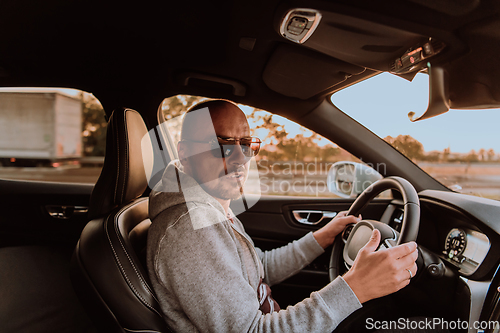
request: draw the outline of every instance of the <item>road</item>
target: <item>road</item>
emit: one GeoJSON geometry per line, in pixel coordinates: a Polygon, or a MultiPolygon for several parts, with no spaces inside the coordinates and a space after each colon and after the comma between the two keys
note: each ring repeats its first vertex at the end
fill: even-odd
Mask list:
{"type": "MultiPolygon", "coordinates": [[[[423,163],[419,166],[443,184],[461,192],[500,200],[500,164],[453,164],[423,163]]],[[[315,174],[303,174],[285,175],[281,174],[273,175],[268,172],[260,174],[261,194],[280,195],[293,195],[304,196],[333,197],[328,191],[326,185],[326,171],[315,174]]],[[[100,167],[79,167],[33,168],[0,167],[0,178],[7,179],[46,181],[80,183],[94,184],[98,179],[100,172],[100,167]]]]}

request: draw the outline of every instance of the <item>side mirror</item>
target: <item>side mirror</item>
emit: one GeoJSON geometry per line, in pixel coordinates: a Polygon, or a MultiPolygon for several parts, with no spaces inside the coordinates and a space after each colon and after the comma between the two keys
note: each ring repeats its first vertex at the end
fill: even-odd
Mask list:
{"type": "Polygon", "coordinates": [[[330,192],[344,198],[355,198],[373,183],[383,178],[382,175],[372,168],[366,165],[359,163],[347,161],[340,161],[332,165],[328,172],[327,181],[327,185],[330,192]]]}

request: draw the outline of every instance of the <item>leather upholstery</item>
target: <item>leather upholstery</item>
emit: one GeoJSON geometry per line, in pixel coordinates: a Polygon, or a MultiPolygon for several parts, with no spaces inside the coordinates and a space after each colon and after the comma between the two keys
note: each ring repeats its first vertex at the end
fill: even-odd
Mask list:
{"type": "Polygon", "coordinates": [[[148,198],[140,198],[147,186],[147,180],[142,162],[141,141],[147,130],[142,118],[136,111],[128,109],[114,110],[108,126],[105,162],[101,174],[92,194],[89,208],[92,219],[83,230],[73,256],[71,272],[74,287],[82,303],[99,330],[103,332],[171,332],[162,316],[161,309],[152,289],[144,264],[147,234],[150,223],[148,216],[148,198]]]}
{"type": "Polygon", "coordinates": [[[129,109],[120,109],[114,111],[110,118],[107,129],[105,161],[99,178],[95,186],[91,196],[89,210],[89,218],[93,219],[108,213],[113,209],[134,199],[142,195],[147,187],[147,180],[141,151],[141,141],[144,135],[148,133],[141,116],[137,111],[129,109]]]}

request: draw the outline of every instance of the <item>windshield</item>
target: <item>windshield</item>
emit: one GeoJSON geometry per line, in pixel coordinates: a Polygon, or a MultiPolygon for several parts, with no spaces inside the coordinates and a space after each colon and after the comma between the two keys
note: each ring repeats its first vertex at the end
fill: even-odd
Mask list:
{"type": "Polygon", "coordinates": [[[347,88],[332,95],[331,101],[340,109],[392,145],[428,173],[450,189],[463,193],[500,200],[500,132],[497,127],[500,122],[500,109],[474,110],[452,110],[442,115],[414,123],[409,120],[408,114],[411,110],[419,116],[426,110],[428,102],[428,75],[420,73],[411,82],[390,74],[384,73],[347,88]]]}

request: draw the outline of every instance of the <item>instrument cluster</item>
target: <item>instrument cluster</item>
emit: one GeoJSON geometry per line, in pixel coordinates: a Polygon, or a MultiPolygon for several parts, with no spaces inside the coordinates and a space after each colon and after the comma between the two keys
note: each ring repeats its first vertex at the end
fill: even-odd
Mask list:
{"type": "Polygon", "coordinates": [[[486,256],[490,247],[490,243],[488,237],[483,233],[473,230],[456,228],[452,228],[449,232],[446,238],[442,254],[442,258],[453,264],[459,268],[459,272],[465,275],[470,275],[475,272],[486,256]]]}

